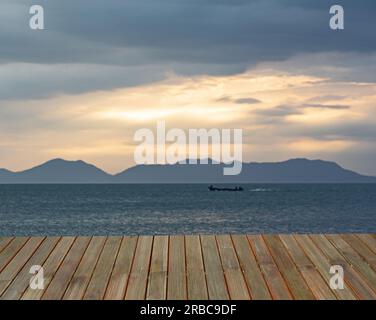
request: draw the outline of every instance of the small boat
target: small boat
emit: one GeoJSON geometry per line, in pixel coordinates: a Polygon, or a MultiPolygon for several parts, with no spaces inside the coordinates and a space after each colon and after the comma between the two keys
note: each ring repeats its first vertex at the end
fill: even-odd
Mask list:
{"type": "Polygon", "coordinates": [[[211,185],[208,187],[209,191],[243,191],[245,190],[241,187],[229,188],[221,188],[215,187],[212,185],[211,185]]]}

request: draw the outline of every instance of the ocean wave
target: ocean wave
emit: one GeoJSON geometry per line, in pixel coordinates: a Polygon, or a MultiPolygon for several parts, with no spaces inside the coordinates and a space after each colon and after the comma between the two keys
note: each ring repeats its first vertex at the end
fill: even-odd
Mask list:
{"type": "Polygon", "coordinates": [[[272,189],[258,188],[254,189],[249,190],[252,192],[269,192],[273,191],[272,189]]]}

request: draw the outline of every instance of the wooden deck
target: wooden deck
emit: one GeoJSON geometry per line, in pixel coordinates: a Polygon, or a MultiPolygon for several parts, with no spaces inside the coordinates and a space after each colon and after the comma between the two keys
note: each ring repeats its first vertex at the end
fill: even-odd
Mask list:
{"type": "Polygon", "coordinates": [[[236,299],[376,299],[376,234],[347,234],[345,235],[263,235],[179,236],[99,237],[32,237],[0,238],[0,299],[171,299],[178,300],[217,299],[221,300],[236,299]],[[332,290],[329,285],[331,276],[329,268],[333,265],[340,265],[344,268],[345,286],[344,290],[332,290]],[[32,265],[44,266],[44,290],[30,289],[29,283],[32,276],[29,272],[32,265]]]}

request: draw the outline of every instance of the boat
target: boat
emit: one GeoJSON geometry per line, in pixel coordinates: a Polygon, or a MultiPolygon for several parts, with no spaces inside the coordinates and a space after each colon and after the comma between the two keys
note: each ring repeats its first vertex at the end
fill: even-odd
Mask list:
{"type": "Polygon", "coordinates": [[[233,192],[238,191],[243,191],[245,190],[241,187],[229,188],[221,188],[215,187],[212,185],[211,185],[208,187],[209,191],[235,191],[233,192]]]}

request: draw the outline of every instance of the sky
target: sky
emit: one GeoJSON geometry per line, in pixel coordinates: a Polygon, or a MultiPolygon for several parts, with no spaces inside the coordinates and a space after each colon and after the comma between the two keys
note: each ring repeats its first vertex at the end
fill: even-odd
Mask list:
{"type": "Polygon", "coordinates": [[[244,133],[244,161],[279,161],[301,157],[335,161],[345,167],[365,174],[376,175],[376,35],[376,2],[372,0],[267,0],[70,0],[58,1],[2,0],[0,7],[0,167],[16,171],[26,169],[54,158],[88,161],[113,174],[135,165],[132,154],[137,144],[133,138],[135,131],[141,128],[155,129],[157,121],[165,121],[167,128],[242,128],[244,133]],[[345,29],[334,31],[329,28],[329,7],[334,4],[343,5],[345,12],[345,29]],[[45,30],[31,30],[29,26],[29,9],[32,4],[42,5],[45,12],[45,30]]]}

